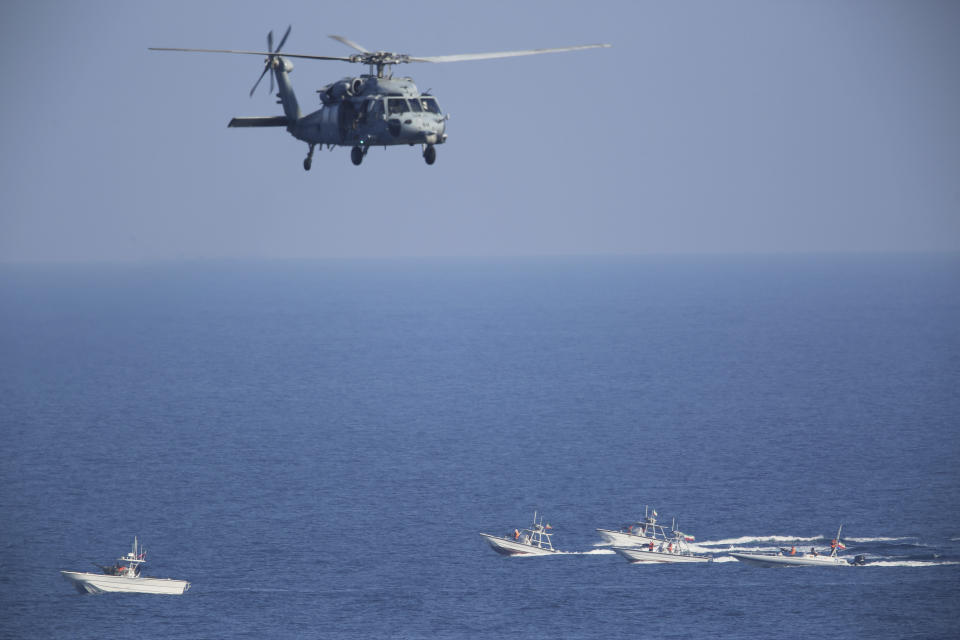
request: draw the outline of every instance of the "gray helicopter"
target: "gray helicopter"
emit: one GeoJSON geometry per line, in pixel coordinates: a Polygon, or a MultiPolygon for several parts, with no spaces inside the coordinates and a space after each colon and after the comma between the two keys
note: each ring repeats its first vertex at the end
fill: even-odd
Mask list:
{"type": "Polygon", "coordinates": [[[277,96],[285,114],[280,116],[233,118],[228,127],[285,127],[290,134],[309,145],[309,151],[303,163],[304,170],[310,170],[315,146],[350,146],[352,163],[359,166],[372,146],[421,145],[426,163],[431,166],[436,160],[436,145],[446,142],[446,122],[450,117],[442,112],[435,97],[428,93],[421,93],[410,77],[393,78],[392,65],[416,62],[438,63],[511,57],[579,50],[611,46],[604,44],[486,53],[420,57],[381,51],[371,51],[341,36],[330,37],[358,51],[349,57],[280,53],[291,31],[289,26],[277,47],[273,48],[273,31],[267,34],[268,51],[172,48],[150,47],[155,51],[222,53],[266,56],[263,71],[250,92],[251,98],[264,76],[270,71],[271,94],[276,80],[277,96]],[[347,77],[318,89],[321,109],[306,115],[302,114],[288,75],[294,68],[289,58],[350,62],[369,65],[369,73],[355,77],[347,77]]]}

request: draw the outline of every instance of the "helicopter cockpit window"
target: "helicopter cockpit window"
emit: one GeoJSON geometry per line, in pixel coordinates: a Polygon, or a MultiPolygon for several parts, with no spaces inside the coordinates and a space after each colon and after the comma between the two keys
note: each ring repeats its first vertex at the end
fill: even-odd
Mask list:
{"type": "Polygon", "coordinates": [[[401,98],[388,98],[388,113],[392,115],[405,113],[409,110],[406,99],[401,98]]]}
{"type": "Polygon", "coordinates": [[[432,113],[439,114],[440,110],[437,103],[435,98],[431,97],[424,97],[420,99],[420,101],[424,110],[432,113]]]}
{"type": "Polygon", "coordinates": [[[421,112],[422,108],[419,99],[409,99],[409,103],[412,112],[421,112]]]}

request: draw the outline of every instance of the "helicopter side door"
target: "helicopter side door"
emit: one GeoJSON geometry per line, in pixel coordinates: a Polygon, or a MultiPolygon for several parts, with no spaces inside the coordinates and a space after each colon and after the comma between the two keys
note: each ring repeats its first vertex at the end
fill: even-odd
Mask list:
{"type": "Polygon", "coordinates": [[[367,144],[377,144],[379,139],[383,137],[385,128],[384,121],[384,103],[382,98],[366,98],[358,107],[358,111],[357,126],[355,132],[357,137],[365,140],[367,144]]]}
{"type": "Polygon", "coordinates": [[[323,106],[319,113],[320,142],[324,144],[342,144],[339,129],[339,123],[340,117],[339,113],[340,107],[340,103],[323,106]]]}
{"type": "Polygon", "coordinates": [[[356,140],[358,136],[361,119],[364,113],[365,104],[348,99],[344,99],[339,103],[338,118],[338,131],[341,144],[353,144],[356,140]]]}

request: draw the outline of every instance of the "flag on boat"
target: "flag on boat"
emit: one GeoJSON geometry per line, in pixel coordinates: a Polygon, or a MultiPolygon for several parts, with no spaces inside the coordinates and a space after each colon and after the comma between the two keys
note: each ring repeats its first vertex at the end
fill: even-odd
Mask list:
{"type": "Polygon", "coordinates": [[[546,525],[546,529],[552,529],[552,527],[549,523],[546,525]]]}
{"type": "Polygon", "coordinates": [[[846,546],[840,541],[838,541],[837,545],[838,549],[843,550],[847,549],[846,548],[846,546]]]}
{"type": "Polygon", "coordinates": [[[684,534],[684,540],[687,542],[692,542],[695,540],[695,536],[684,534]]]}

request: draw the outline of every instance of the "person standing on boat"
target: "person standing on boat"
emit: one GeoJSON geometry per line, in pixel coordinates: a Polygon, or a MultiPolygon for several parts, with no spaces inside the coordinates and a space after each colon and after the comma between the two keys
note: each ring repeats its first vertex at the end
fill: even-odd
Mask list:
{"type": "Polygon", "coordinates": [[[796,550],[795,546],[792,546],[790,551],[790,555],[792,556],[796,554],[796,550]]]}

